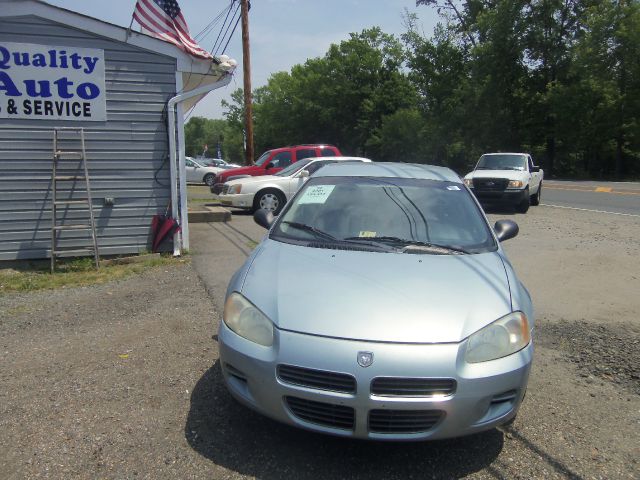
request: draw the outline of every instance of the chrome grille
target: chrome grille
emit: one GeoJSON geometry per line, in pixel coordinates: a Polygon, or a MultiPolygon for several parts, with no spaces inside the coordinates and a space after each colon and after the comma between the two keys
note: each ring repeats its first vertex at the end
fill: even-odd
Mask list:
{"type": "Polygon", "coordinates": [[[419,397],[427,397],[440,395],[445,396],[452,395],[456,389],[456,382],[454,379],[434,378],[414,378],[392,377],[377,377],[372,380],[371,385],[371,393],[375,395],[384,396],[419,397]]]}
{"type": "Polygon", "coordinates": [[[354,409],[349,407],[321,402],[313,401],[295,397],[287,396],[285,401],[289,409],[296,417],[309,422],[325,426],[342,429],[353,430],[355,421],[355,416],[354,409]]]}
{"type": "Polygon", "coordinates": [[[355,393],[356,389],[356,381],[353,376],[346,374],[281,364],[277,368],[277,374],[280,380],[286,383],[317,389],[324,390],[347,393],[355,393]]]}
{"type": "Polygon", "coordinates": [[[221,194],[227,194],[229,190],[229,185],[225,184],[222,187],[221,194]]]}
{"type": "Polygon", "coordinates": [[[414,433],[422,433],[427,431],[434,427],[440,420],[444,416],[444,412],[437,410],[398,410],[376,409],[369,412],[369,431],[375,433],[405,434],[414,433]]]}

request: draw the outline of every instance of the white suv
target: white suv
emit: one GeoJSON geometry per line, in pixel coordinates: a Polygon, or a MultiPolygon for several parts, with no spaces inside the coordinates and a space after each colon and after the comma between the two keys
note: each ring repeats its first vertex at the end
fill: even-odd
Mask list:
{"type": "Polygon", "coordinates": [[[497,204],[514,206],[519,213],[526,213],[531,205],[536,206],[540,204],[543,178],[544,173],[542,169],[534,164],[530,155],[525,153],[488,153],[481,156],[474,170],[464,177],[464,183],[475,195],[481,204],[497,204]]]}

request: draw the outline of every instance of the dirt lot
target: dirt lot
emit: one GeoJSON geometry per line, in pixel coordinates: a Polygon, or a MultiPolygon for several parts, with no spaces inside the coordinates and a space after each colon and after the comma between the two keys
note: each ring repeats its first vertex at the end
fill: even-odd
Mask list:
{"type": "Polygon", "coordinates": [[[514,427],[456,440],[413,444],[382,444],[341,440],[300,431],[269,421],[236,404],[225,391],[217,363],[216,326],[227,280],[263,233],[246,215],[236,216],[231,224],[192,225],[192,264],[157,268],[135,277],[99,286],[1,296],[0,305],[0,479],[43,478],[439,478],[640,478],[640,324],[636,316],[640,309],[640,222],[634,217],[619,217],[538,207],[516,217],[522,233],[505,245],[523,281],[531,290],[539,313],[536,328],[537,349],[528,394],[514,427]]]}

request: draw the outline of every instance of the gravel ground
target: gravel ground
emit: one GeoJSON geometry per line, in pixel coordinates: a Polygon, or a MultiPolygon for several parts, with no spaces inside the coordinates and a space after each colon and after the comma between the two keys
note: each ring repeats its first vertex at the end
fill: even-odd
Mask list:
{"type": "Polygon", "coordinates": [[[516,422],[510,427],[456,440],[410,444],[383,444],[326,437],[277,424],[240,406],[229,396],[222,382],[215,336],[226,281],[263,233],[246,214],[235,217],[233,223],[192,225],[193,264],[159,268],[129,279],[99,286],[0,297],[0,478],[181,478],[302,478],[444,478],[512,479],[547,478],[623,479],[640,478],[640,396],[638,390],[638,320],[624,312],[638,309],[637,283],[629,279],[639,271],[637,256],[640,226],[625,219],[608,220],[591,214],[569,219],[564,212],[539,207],[514,217],[521,225],[521,236],[507,243],[509,255],[533,295],[540,313],[536,327],[536,354],[526,398],[516,422]],[[610,239],[605,233],[616,228],[610,239]]]}

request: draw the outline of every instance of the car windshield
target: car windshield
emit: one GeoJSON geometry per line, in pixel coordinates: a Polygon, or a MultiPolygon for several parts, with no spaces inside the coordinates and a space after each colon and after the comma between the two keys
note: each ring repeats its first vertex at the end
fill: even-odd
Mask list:
{"type": "Polygon", "coordinates": [[[255,163],[255,165],[260,166],[262,166],[267,160],[270,156],[271,151],[267,151],[262,154],[255,163]]]}
{"type": "Polygon", "coordinates": [[[205,166],[199,161],[197,161],[193,159],[190,160],[196,165],[194,166],[203,167],[205,166]]]}
{"type": "Polygon", "coordinates": [[[274,175],[277,176],[284,177],[289,176],[294,174],[315,159],[309,158],[307,159],[303,159],[290,165],[274,175]]]}
{"type": "Polygon", "coordinates": [[[489,227],[469,192],[459,184],[452,182],[420,179],[398,178],[350,177],[318,177],[308,181],[282,214],[272,230],[271,239],[299,244],[320,242],[326,244],[338,243],[359,244],[359,248],[374,247],[388,251],[399,251],[403,253],[425,253],[448,254],[491,252],[497,248],[489,227]]]}
{"type": "Polygon", "coordinates": [[[477,165],[476,169],[495,170],[517,170],[521,171],[526,169],[526,159],[524,155],[512,154],[501,154],[499,155],[482,155],[477,165]]]}

